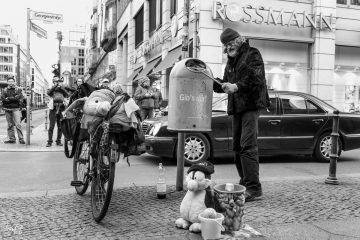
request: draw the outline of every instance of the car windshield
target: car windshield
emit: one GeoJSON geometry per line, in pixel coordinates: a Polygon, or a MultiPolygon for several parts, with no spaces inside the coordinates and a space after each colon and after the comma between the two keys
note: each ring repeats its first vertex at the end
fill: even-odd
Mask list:
{"type": "Polygon", "coordinates": [[[227,97],[226,95],[221,97],[215,98],[214,96],[212,107],[212,111],[222,111],[226,112],[227,110],[227,97]]]}

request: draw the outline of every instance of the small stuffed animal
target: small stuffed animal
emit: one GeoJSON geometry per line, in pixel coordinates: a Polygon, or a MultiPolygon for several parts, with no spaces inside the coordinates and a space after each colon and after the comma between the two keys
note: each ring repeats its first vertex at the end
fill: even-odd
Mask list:
{"type": "Polygon", "coordinates": [[[214,165],[206,161],[204,161],[199,163],[192,165],[187,172],[188,174],[186,178],[187,188],[188,190],[182,201],[180,208],[180,218],[175,221],[175,225],[179,228],[188,229],[192,232],[200,232],[201,230],[200,220],[198,219],[198,215],[208,208],[214,208],[214,198],[210,188],[211,184],[211,174],[214,173],[214,165]]]}

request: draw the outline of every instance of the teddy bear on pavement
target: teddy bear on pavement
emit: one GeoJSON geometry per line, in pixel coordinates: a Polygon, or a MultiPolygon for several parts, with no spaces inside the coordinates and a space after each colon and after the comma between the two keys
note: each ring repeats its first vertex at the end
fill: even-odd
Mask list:
{"type": "Polygon", "coordinates": [[[203,212],[207,208],[214,208],[214,198],[210,187],[212,183],[211,178],[211,174],[214,173],[214,165],[207,161],[203,161],[192,165],[187,172],[186,180],[187,188],[188,190],[181,203],[180,210],[180,217],[175,222],[176,227],[184,229],[188,229],[192,232],[200,232],[201,230],[200,220],[198,219],[198,215],[203,212]]]}

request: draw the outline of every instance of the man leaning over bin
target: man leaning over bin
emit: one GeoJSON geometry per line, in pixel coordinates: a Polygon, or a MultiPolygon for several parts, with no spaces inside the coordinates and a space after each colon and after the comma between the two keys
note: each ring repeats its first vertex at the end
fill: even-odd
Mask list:
{"type": "Polygon", "coordinates": [[[20,144],[25,144],[25,143],[20,122],[21,116],[20,110],[21,104],[23,99],[22,90],[15,85],[15,78],[11,75],[7,80],[8,85],[1,96],[2,106],[5,112],[5,114],[8,125],[7,134],[8,132],[8,140],[4,141],[4,143],[9,144],[16,143],[16,139],[14,130],[14,126],[16,128],[19,141],[20,144]]]}
{"type": "Polygon", "coordinates": [[[233,148],[235,155],[235,163],[240,179],[240,184],[246,187],[245,197],[247,201],[251,201],[262,195],[262,187],[259,178],[259,163],[257,137],[258,131],[258,126],[259,110],[265,108],[269,105],[269,101],[266,84],[264,66],[261,54],[258,49],[249,46],[248,41],[233,29],[226,28],[221,35],[220,39],[224,46],[224,51],[228,57],[221,86],[218,84],[214,84],[214,91],[219,93],[224,92],[228,94],[228,106],[227,110],[229,115],[233,115],[233,148]]]}
{"type": "Polygon", "coordinates": [[[155,101],[154,102],[155,95],[151,87],[150,86],[150,79],[146,76],[138,80],[139,81],[139,85],[136,90],[134,96],[135,99],[137,103],[140,108],[140,110],[142,121],[148,118],[152,118],[153,116],[155,101]]]}

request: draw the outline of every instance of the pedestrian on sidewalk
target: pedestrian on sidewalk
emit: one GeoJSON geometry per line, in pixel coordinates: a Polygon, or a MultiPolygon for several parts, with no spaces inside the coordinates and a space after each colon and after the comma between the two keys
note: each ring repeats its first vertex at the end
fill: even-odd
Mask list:
{"type": "Polygon", "coordinates": [[[8,85],[1,96],[2,106],[5,112],[6,119],[8,124],[7,135],[8,133],[8,140],[4,141],[4,143],[8,144],[12,143],[16,143],[16,139],[14,130],[14,126],[16,128],[19,141],[20,144],[25,144],[25,143],[20,122],[21,115],[20,111],[21,103],[23,99],[22,90],[15,85],[15,78],[11,75],[7,80],[8,85]]]}
{"type": "Polygon", "coordinates": [[[152,90],[154,94],[154,111],[153,118],[156,114],[157,116],[160,112],[160,108],[163,98],[162,100],[162,95],[160,90],[159,90],[157,86],[157,82],[155,81],[151,84],[152,90]]]}
{"type": "Polygon", "coordinates": [[[66,108],[64,102],[66,97],[67,98],[68,97],[68,93],[62,85],[63,83],[63,79],[59,79],[58,77],[54,77],[53,80],[53,88],[49,89],[47,93],[50,97],[50,101],[48,105],[49,109],[49,120],[48,141],[46,147],[51,147],[53,142],[52,137],[53,139],[53,133],[56,122],[57,128],[57,132],[56,145],[59,146],[64,146],[61,142],[62,133],[61,126],[62,113],[65,109],[66,108]]]}
{"type": "Polygon", "coordinates": [[[224,73],[223,80],[219,79],[223,84],[214,84],[214,91],[219,93],[224,92],[228,94],[228,106],[227,111],[229,115],[233,115],[232,127],[233,141],[233,149],[235,157],[235,163],[240,179],[240,184],[246,187],[245,197],[247,201],[251,201],[262,195],[262,187],[259,178],[259,162],[257,136],[258,132],[258,124],[259,110],[269,106],[269,99],[267,91],[263,59],[258,49],[249,46],[249,42],[237,32],[233,29],[227,28],[223,32],[219,38],[224,46],[224,51],[227,55],[228,59],[224,73]]]}
{"type": "Polygon", "coordinates": [[[134,97],[137,103],[140,108],[140,110],[142,121],[148,118],[152,118],[153,117],[154,105],[154,101],[155,95],[151,87],[150,86],[150,79],[146,76],[138,80],[139,84],[135,92],[134,97]]]}

